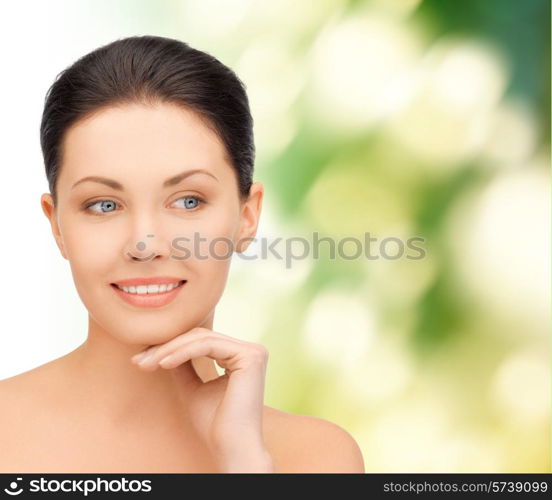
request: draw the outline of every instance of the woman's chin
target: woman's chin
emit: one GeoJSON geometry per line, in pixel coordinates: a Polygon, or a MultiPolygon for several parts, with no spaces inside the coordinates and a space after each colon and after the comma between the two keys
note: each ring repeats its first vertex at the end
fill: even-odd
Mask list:
{"type": "MultiPolygon", "coordinates": [[[[112,309],[107,313],[104,306],[101,314],[93,314],[94,308],[90,309],[90,316],[92,320],[91,333],[97,329],[125,344],[140,345],[154,345],[164,343],[200,325],[201,319],[183,318],[182,310],[176,311],[173,315],[170,311],[137,315],[124,311],[112,309]]],[[[194,316],[206,317],[206,313],[194,316]]]]}
{"type": "Polygon", "coordinates": [[[159,323],[157,323],[149,330],[146,325],[140,325],[140,331],[136,331],[131,324],[130,326],[121,328],[120,327],[109,330],[109,333],[112,337],[125,344],[136,345],[145,345],[150,346],[164,343],[169,341],[188,330],[182,329],[175,332],[173,324],[171,328],[161,329],[159,323]]]}

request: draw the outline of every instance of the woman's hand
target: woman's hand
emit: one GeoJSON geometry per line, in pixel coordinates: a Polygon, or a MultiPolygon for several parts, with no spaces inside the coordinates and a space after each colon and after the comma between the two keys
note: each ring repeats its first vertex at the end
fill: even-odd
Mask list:
{"type": "Polygon", "coordinates": [[[163,344],[155,345],[136,355],[131,359],[143,369],[155,370],[160,366],[171,371],[178,380],[189,415],[200,437],[205,441],[217,460],[222,472],[274,472],[272,458],[264,446],[262,424],[265,376],[268,357],[268,350],[263,345],[239,340],[205,328],[194,328],[163,344]],[[203,356],[213,358],[219,366],[225,369],[225,375],[204,383],[194,369],[191,360],[203,356]]]}

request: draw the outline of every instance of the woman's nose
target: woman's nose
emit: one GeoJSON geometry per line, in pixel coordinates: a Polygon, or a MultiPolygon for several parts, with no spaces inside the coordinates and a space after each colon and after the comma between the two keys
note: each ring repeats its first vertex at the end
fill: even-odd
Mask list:
{"type": "Polygon", "coordinates": [[[124,238],[125,243],[123,251],[125,258],[135,261],[145,261],[162,258],[166,259],[171,258],[174,252],[173,247],[174,241],[182,230],[182,222],[175,225],[174,221],[159,216],[155,211],[144,208],[142,211],[133,213],[124,238]]]}
{"type": "Polygon", "coordinates": [[[159,245],[156,241],[155,234],[149,233],[140,238],[141,237],[133,237],[127,246],[126,256],[132,260],[143,261],[151,260],[157,257],[163,253],[159,245]]]}
{"type": "Polygon", "coordinates": [[[125,243],[123,251],[125,258],[135,261],[146,261],[162,257],[169,258],[171,245],[168,236],[167,228],[163,226],[163,221],[157,216],[156,212],[148,207],[143,208],[131,214],[131,218],[128,221],[130,224],[124,237],[125,243]]]}

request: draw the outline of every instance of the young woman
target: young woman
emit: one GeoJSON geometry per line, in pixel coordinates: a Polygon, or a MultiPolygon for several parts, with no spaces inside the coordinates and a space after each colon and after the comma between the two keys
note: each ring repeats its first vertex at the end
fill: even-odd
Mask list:
{"type": "Polygon", "coordinates": [[[263,404],[268,351],[264,346],[231,337],[213,330],[214,309],[224,290],[232,252],[243,252],[256,233],[263,199],[263,186],[252,179],[255,152],[249,103],[242,83],[231,70],[209,54],[194,49],[181,41],[155,36],[123,38],[89,53],[60,73],[47,93],[41,126],[41,142],[50,192],[42,195],[41,204],[62,257],[68,260],[78,294],[89,312],[88,339],[72,352],[36,368],[0,382],[0,472],[365,472],[360,448],[347,431],[327,420],[279,411],[263,404]],[[226,371],[220,377],[214,362],[226,371]]]}

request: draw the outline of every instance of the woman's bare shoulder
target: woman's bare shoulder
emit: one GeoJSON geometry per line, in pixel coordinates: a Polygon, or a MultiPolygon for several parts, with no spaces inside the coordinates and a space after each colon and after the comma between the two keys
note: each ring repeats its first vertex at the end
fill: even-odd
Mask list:
{"type": "Polygon", "coordinates": [[[29,375],[24,373],[0,380],[0,448],[4,447],[8,447],[17,436],[25,435],[29,421],[33,414],[37,419],[37,412],[33,410],[32,405],[37,393],[37,389],[36,384],[32,383],[29,375]]]}
{"type": "Polygon", "coordinates": [[[37,386],[31,382],[36,378],[33,375],[34,370],[26,372],[6,378],[0,380],[0,399],[3,409],[15,401],[20,402],[25,399],[23,395],[37,386]]]}
{"type": "Polygon", "coordinates": [[[43,404],[46,394],[53,389],[54,376],[51,363],[45,364],[13,376],[6,378],[0,380],[0,418],[0,422],[4,423],[6,419],[14,420],[17,417],[20,421],[24,415],[28,415],[29,410],[32,410],[32,405],[43,404]]]}
{"type": "Polygon", "coordinates": [[[265,405],[264,412],[265,444],[273,456],[275,467],[275,472],[286,473],[364,473],[365,469],[362,453],[358,444],[348,431],[336,424],[327,420],[309,415],[295,414],[279,410],[265,405]]]}

